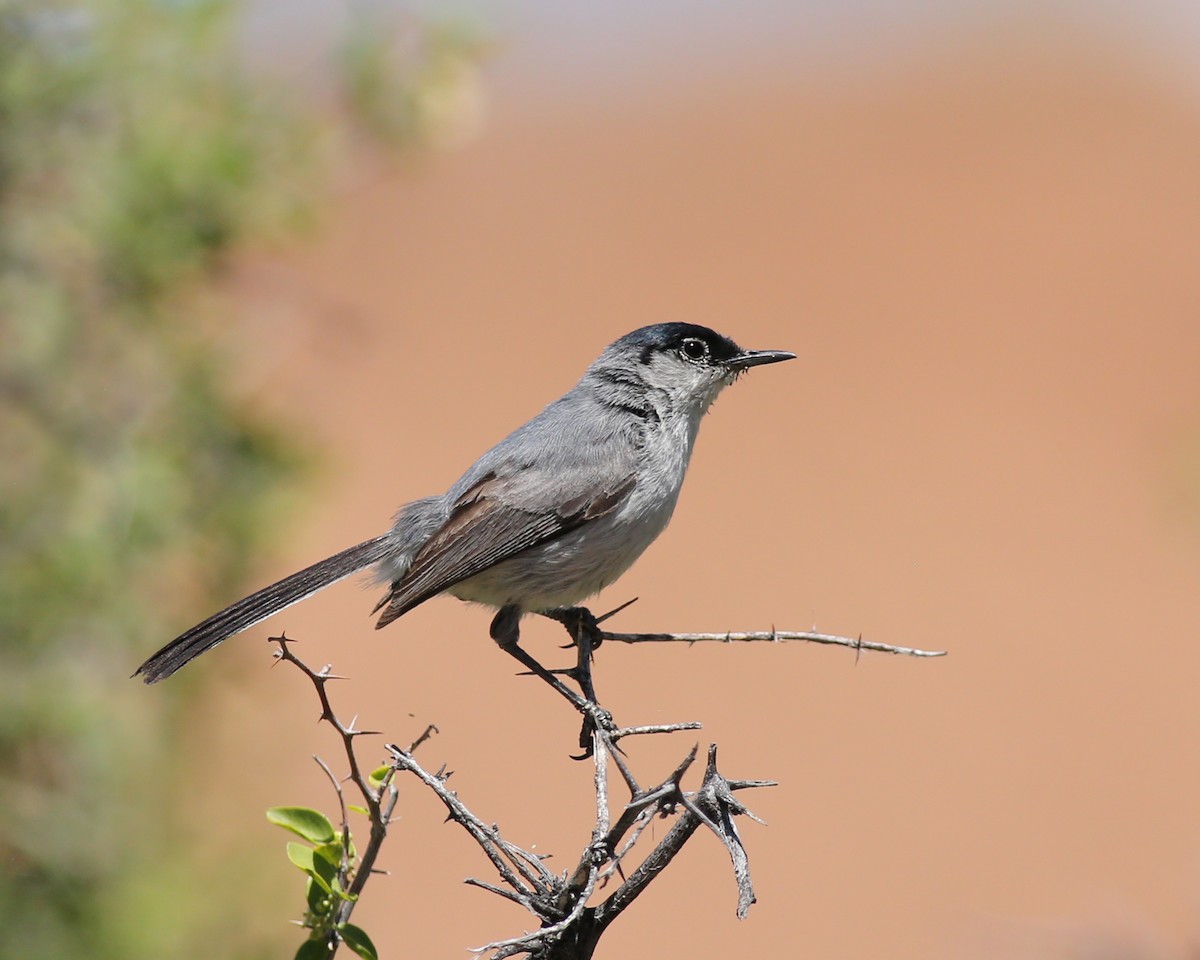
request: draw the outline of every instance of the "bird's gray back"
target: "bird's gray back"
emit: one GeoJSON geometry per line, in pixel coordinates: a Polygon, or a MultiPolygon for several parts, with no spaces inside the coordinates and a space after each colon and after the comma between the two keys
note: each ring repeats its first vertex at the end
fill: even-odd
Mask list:
{"type": "Polygon", "coordinates": [[[628,413],[599,402],[580,384],[486,452],[446,493],[447,501],[453,502],[489,474],[502,482],[498,495],[510,505],[534,512],[558,509],[564,504],[616,483],[636,472],[644,440],[642,423],[628,413]]]}

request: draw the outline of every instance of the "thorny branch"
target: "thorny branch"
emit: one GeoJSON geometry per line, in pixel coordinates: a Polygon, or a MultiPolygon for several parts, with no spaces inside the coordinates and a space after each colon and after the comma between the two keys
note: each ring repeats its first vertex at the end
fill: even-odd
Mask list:
{"type": "Polygon", "coordinates": [[[768,631],[711,633],[621,633],[600,631],[601,640],[630,644],[674,642],[692,644],[699,642],[735,643],[758,642],[803,642],[847,647],[857,652],[870,651],[925,658],[946,656],[946,651],[905,647],[863,640],[861,636],[854,638],[804,631],[782,631],[773,629],[768,631]]]}
{"type": "MultiPolygon", "coordinates": [[[[330,681],[344,679],[332,673],[330,664],[315,671],[292,653],[290,645],[295,642],[284,635],[268,639],[278,647],[273,654],[276,660],[293,664],[313,683],[321,705],[320,720],[332,726],[341,739],[350,772],[346,780],[352,782],[362,797],[370,824],[369,838],[356,867],[350,863],[351,835],[343,784],[321,757],[313,758],[328,777],[336,793],[340,809],[343,857],[341,868],[342,875],[352,878],[347,893],[337,912],[336,924],[344,924],[349,920],[363,888],[372,873],[398,798],[392,770],[375,786],[363,771],[355,751],[355,739],[361,736],[377,735],[376,731],[356,729],[357,716],[347,725],[340,720],[329,701],[327,686],[330,681]]],[[[430,724],[408,748],[411,753],[438,730],[430,724]]],[[[331,933],[327,957],[333,957],[341,943],[336,933],[331,933]]]]}
{"type": "MultiPolygon", "coordinates": [[[[654,786],[642,788],[617,743],[624,738],[699,729],[697,722],[619,727],[597,700],[592,673],[593,650],[603,642],[810,642],[917,657],[942,657],[943,653],[811,632],[784,631],[712,633],[616,633],[603,630],[600,624],[627,605],[598,618],[582,607],[546,613],[566,627],[577,655],[574,667],[549,672],[523,651],[514,654],[538,676],[567,697],[584,716],[581,759],[592,758],[596,814],[590,838],[574,867],[557,876],[546,868],[543,857],[504,839],[496,826],[475,815],[448,786],[449,772],[427,772],[412,753],[434,728],[430,728],[408,750],[389,744],[391,772],[377,791],[365,780],[354,756],[354,738],[365,733],[343,725],[332,712],[325,690],[330,668],[314,672],[292,655],[284,638],[275,638],[280,647],[277,657],[294,663],[313,681],[322,703],[322,715],[341,735],[354,782],[365,798],[372,825],[371,838],[351,891],[357,895],[369,874],[396,800],[395,773],[410,773],[436,794],[448,810],[448,818],[459,824],[480,847],[499,876],[500,885],[473,878],[466,882],[523,906],[538,922],[538,929],[473,949],[496,960],[522,954],[541,960],[589,960],[603,932],[655,879],[702,825],[714,833],[729,853],[738,892],[737,917],[744,918],[755,899],[746,853],[733,819],[741,814],[760,822],[734,795],[737,790],[776,785],[770,780],[729,780],[717,770],[717,745],[709,745],[703,779],[695,791],[684,791],[682,781],[697,757],[698,745],[693,747],[672,772],[654,786]],[[676,815],[675,824],[626,876],[623,866],[651,821],[676,815]],[[608,776],[610,760],[616,767],[630,794],[614,821],[611,813],[608,776]],[[558,674],[576,681],[583,698],[563,689],[558,674]],[[609,892],[593,904],[598,891],[609,892]],[[621,884],[608,891],[617,875],[621,884]]],[[[342,804],[341,787],[330,773],[342,804]]]]}
{"type": "Polygon", "coordinates": [[[872,641],[813,632],[793,631],[782,631],[773,629],[769,631],[710,633],[617,633],[601,631],[602,640],[632,644],[645,643],[681,642],[691,644],[702,642],[736,643],[743,642],[778,642],[797,641],[846,647],[859,651],[872,651],[917,657],[939,657],[947,655],[945,650],[935,651],[891,645],[872,641]]]}

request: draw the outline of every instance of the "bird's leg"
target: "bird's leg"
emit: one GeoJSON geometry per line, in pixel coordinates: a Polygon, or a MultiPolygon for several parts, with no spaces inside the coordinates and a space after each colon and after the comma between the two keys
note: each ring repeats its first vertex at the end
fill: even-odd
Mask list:
{"type": "MultiPolygon", "coordinates": [[[[534,674],[541,678],[564,697],[590,721],[608,727],[612,722],[611,715],[596,703],[589,678],[582,696],[569,688],[553,673],[544,667],[519,645],[519,622],[522,611],[517,605],[508,605],[500,609],[494,618],[490,627],[490,635],[504,651],[510,654],[534,674]]],[[[577,679],[575,670],[567,672],[577,679]]]]}
{"type": "Polygon", "coordinates": [[[544,611],[543,615],[564,625],[570,635],[577,650],[577,666],[567,673],[580,685],[585,697],[593,703],[598,702],[592,681],[591,666],[594,650],[602,643],[603,636],[598,619],[585,607],[578,606],[544,611]]]}
{"type": "MultiPolygon", "coordinates": [[[[600,623],[605,617],[597,618],[585,607],[577,606],[543,611],[543,615],[564,625],[571,637],[577,652],[576,666],[563,672],[578,683],[587,701],[599,708],[598,698],[595,692],[592,675],[593,652],[603,639],[600,623]]],[[[595,716],[586,715],[579,742],[585,753],[576,759],[584,759],[592,755],[592,736],[597,724],[595,716]]],[[[601,729],[612,731],[611,714],[603,711],[609,722],[601,729]]],[[[609,750],[621,753],[619,746],[610,741],[609,750]]]]}

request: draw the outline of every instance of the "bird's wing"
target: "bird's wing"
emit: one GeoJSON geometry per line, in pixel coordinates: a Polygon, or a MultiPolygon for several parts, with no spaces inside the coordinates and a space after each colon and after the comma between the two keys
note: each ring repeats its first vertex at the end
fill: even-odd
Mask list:
{"type": "Polygon", "coordinates": [[[457,498],[445,523],[425,542],[402,577],[393,582],[391,589],[375,609],[383,609],[376,628],[384,626],[426,600],[524,550],[553,539],[615,510],[632,490],[637,479],[632,472],[619,477],[587,495],[573,497],[551,509],[522,509],[511,504],[505,495],[511,482],[489,472],[457,498]]]}

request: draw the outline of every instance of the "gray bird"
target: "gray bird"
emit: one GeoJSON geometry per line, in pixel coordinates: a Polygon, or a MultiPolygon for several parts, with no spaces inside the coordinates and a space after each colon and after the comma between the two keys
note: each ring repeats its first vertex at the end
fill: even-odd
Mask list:
{"type": "Polygon", "coordinates": [[[442,592],[498,609],[490,633],[500,645],[515,653],[521,615],[569,608],[617,580],[667,526],[676,505],[701,420],[719,393],[750,367],[795,358],[789,351],[747,351],[711,329],[687,323],[665,323],[640,328],[609,345],[572,389],[479,458],[446,493],[414,501],[399,510],[390,531],[349,548],[239,600],[178,636],[137,668],[147,684],[162,680],[218,643],[334,583],[373,566],[378,582],[390,585],[376,608],[379,629],[442,592]]]}

